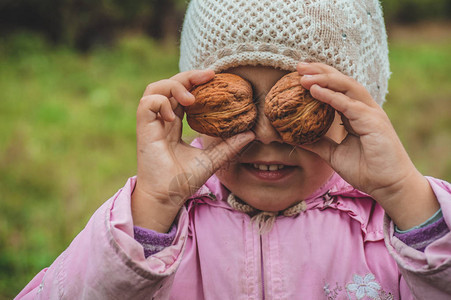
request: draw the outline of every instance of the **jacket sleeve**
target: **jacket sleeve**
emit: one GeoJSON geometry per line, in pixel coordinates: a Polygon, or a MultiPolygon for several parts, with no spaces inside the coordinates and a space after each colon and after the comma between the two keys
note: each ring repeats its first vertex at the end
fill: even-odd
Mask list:
{"type": "MultiPolygon", "coordinates": [[[[410,247],[394,236],[394,223],[386,216],[384,227],[386,244],[389,251],[396,261],[409,290],[418,299],[451,299],[451,233],[449,232],[442,237],[434,241],[425,248],[423,252],[410,247]]],[[[444,181],[428,177],[429,182],[440,204],[444,220],[449,229],[451,227],[451,184],[444,181]]]]}
{"type": "Polygon", "coordinates": [[[16,299],[149,299],[154,296],[159,299],[169,299],[169,293],[177,267],[180,263],[187,239],[188,223],[186,208],[182,208],[177,218],[177,231],[172,245],[145,259],[143,246],[133,238],[133,222],[131,212],[131,196],[135,183],[135,178],[131,178],[121,190],[98,209],[91,218],[86,226],[72,242],[68,248],[57,258],[49,268],[42,271],[23,289],[16,299]]]}

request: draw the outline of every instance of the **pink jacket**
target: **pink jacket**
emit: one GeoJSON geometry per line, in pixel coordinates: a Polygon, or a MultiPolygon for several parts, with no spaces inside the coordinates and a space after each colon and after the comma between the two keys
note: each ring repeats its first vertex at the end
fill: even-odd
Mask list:
{"type": "MultiPolygon", "coordinates": [[[[376,202],[347,184],[336,174],[330,181],[307,200],[307,210],[296,217],[278,217],[271,232],[260,236],[250,222],[249,216],[231,209],[224,199],[228,193],[214,175],[181,210],[177,219],[177,233],[172,245],[145,259],[142,246],[133,238],[133,223],[130,206],[130,196],[136,180],[132,177],[122,189],[95,212],[86,227],[48,269],[44,269],[26,286],[16,299],[264,299],[414,299],[451,299],[451,233],[428,245],[424,253],[408,247],[393,235],[393,225],[376,202]]],[[[451,184],[435,179],[429,179],[440,202],[447,226],[451,226],[451,184]]]]}

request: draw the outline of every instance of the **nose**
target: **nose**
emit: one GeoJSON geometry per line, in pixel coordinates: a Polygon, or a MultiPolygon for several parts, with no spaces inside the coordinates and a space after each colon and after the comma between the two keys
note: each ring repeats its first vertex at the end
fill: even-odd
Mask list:
{"type": "Polygon", "coordinates": [[[260,102],[257,108],[257,121],[254,127],[254,132],[256,136],[256,140],[257,140],[264,144],[269,144],[272,142],[278,142],[282,143],[283,142],[281,137],[274,127],[271,124],[269,120],[264,113],[264,101],[260,101],[260,102]]]}

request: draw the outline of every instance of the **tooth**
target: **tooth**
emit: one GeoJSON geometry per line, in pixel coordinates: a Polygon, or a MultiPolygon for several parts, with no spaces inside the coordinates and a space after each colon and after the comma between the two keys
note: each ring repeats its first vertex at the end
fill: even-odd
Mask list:
{"type": "Polygon", "coordinates": [[[278,170],[278,165],[269,165],[269,170],[272,171],[278,170]]]}
{"type": "Polygon", "coordinates": [[[259,168],[257,164],[254,163],[253,166],[254,168],[258,169],[259,168]]]}
{"type": "Polygon", "coordinates": [[[282,164],[280,165],[278,165],[278,169],[280,169],[284,168],[284,165],[282,164]]]}
{"type": "Polygon", "coordinates": [[[258,168],[263,171],[267,171],[268,170],[268,166],[266,165],[258,165],[258,168]]]}

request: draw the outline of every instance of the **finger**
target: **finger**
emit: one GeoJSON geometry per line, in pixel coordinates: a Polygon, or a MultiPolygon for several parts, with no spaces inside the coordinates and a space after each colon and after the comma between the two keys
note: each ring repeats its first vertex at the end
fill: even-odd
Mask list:
{"type": "Polygon", "coordinates": [[[322,87],[331,89],[335,91],[345,93],[352,89],[352,85],[349,81],[335,73],[319,73],[321,74],[309,75],[303,75],[301,78],[301,83],[305,88],[309,89],[313,84],[317,84],[322,87]]]}
{"type": "Polygon", "coordinates": [[[347,118],[351,121],[360,117],[365,109],[368,106],[361,102],[353,99],[343,93],[334,91],[327,88],[324,88],[316,84],[315,84],[310,87],[310,92],[312,96],[322,102],[326,103],[330,105],[339,112],[343,114],[347,118]]]}
{"type": "Polygon", "coordinates": [[[355,136],[359,136],[358,134],[353,128],[350,123],[349,119],[347,118],[340,112],[339,114],[342,121],[342,123],[346,131],[350,134],[355,136]]]}
{"type": "MultiPolygon", "coordinates": [[[[200,188],[205,181],[213,174],[227,161],[231,160],[236,157],[242,148],[253,140],[255,136],[253,132],[249,131],[234,136],[226,140],[220,140],[217,144],[212,144],[207,148],[203,150],[196,148],[193,159],[190,159],[191,165],[187,168],[192,171],[180,173],[177,177],[176,183],[174,182],[170,199],[172,202],[183,203],[187,195],[192,195],[196,190],[200,188]]],[[[189,151],[187,150],[193,146],[186,145],[187,148],[182,151],[189,151]]]]}
{"type": "Polygon", "coordinates": [[[174,97],[170,97],[169,100],[171,107],[175,114],[177,116],[182,119],[183,117],[184,112],[183,108],[179,103],[174,97]]]}
{"type": "Polygon", "coordinates": [[[159,114],[164,121],[172,122],[175,118],[175,114],[171,106],[171,104],[168,98],[162,95],[151,95],[142,97],[138,106],[137,115],[137,123],[143,122],[147,123],[156,120],[159,114]]]}
{"type": "Polygon", "coordinates": [[[205,83],[212,79],[215,75],[215,72],[212,70],[193,70],[185,72],[179,73],[170,78],[173,80],[176,80],[180,82],[187,90],[191,90],[194,86],[205,83]]]}
{"type": "Polygon", "coordinates": [[[180,118],[182,120],[184,116],[185,111],[183,107],[184,106],[179,105],[177,106],[176,106],[173,110],[176,116],[180,118]]]}
{"type": "Polygon", "coordinates": [[[182,83],[176,80],[170,79],[164,79],[150,84],[147,86],[143,96],[156,95],[156,94],[165,96],[167,98],[173,98],[179,103],[183,105],[189,105],[193,103],[195,99],[193,95],[188,91],[182,83]]]}
{"type": "Polygon", "coordinates": [[[325,64],[321,63],[313,63],[301,62],[296,66],[297,70],[300,75],[313,75],[322,73],[338,71],[334,68],[325,64]]]}
{"type": "Polygon", "coordinates": [[[236,158],[242,149],[253,140],[255,139],[255,134],[251,131],[246,131],[248,132],[241,133],[234,136],[225,140],[221,140],[220,142],[212,144],[202,152],[200,156],[196,159],[198,164],[201,164],[204,168],[208,169],[208,174],[212,174],[215,172],[223,165],[227,162],[232,160],[236,158]]]}
{"type": "Polygon", "coordinates": [[[328,137],[324,135],[321,139],[314,143],[301,145],[299,147],[303,148],[312,152],[316,154],[322,158],[324,160],[330,164],[331,164],[331,159],[334,151],[339,144],[328,137]]]}
{"type": "Polygon", "coordinates": [[[336,92],[340,92],[353,99],[357,99],[370,106],[374,107],[378,105],[373,99],[369,92],[367,91],[365,87],[352,78],[345,75],[339,72],[334,72],[330,73],[324,73],[313,75],[305,75],[301,77],[301,83],[305,88],[310,89],[312,85],[316,84],[324,88],[327,88],[336,92]]]}
{"type": "MultiPolygon", "coordinates": [[[[192,96],[193,95],[189,92],[194,86],[205,83],[214,78],[215,74],[213,70],[194,70],[190,71],[179,73],[170,78],[173,80],[178,80],[186,89],[188,93],[192,96]]],[[[177,101],[171,102],[172,106],[175,112],[175,114],[181,118],[183,118],[184,111],[182,107],[177,107],[178,103],[177,101]]],[[[181,104],[186,106],[194,103],[194,96],[189,99],[190,103],[181,104]]]]}

